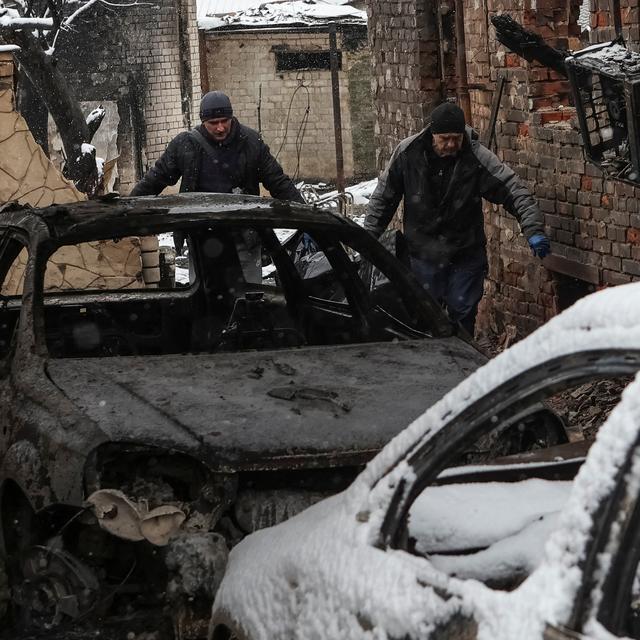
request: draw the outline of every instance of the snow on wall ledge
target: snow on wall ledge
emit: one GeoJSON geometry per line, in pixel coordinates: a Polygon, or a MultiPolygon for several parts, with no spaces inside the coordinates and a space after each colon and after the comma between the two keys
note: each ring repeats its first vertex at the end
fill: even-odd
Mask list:
{"type": "Polygon", "coordinates": [[[198,20],[198,26],[202,29],[216,29],[226,27],[274,27],[288,25],[319,25],[337,21],[352,24],[366,24],[367,20],[366,12],[345,4],[341,5],[321,0],[308,1],[294,0],[282,2],[261,4],[257,2],[254,6],[222,15],[202,15],[198,20]]]}

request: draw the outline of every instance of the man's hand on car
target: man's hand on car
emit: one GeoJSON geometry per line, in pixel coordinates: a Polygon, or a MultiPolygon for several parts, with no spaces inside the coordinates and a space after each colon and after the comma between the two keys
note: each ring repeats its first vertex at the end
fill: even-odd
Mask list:
{"type": "Polygon", "coordinates": [[[549,238],[542,234],[536,234],[531,237],[528,240],[530,246],[534,255],[540,258],[543,258],[549,254],[551,249],[550,244],[549,238]]]}

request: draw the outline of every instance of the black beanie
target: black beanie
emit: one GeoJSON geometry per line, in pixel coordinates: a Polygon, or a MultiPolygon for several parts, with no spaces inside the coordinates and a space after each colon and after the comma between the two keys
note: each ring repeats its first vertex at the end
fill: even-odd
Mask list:
{"type": "Polygon", "coordinates": [[[220,118],[230,118],[234,115],[230,99],[227,95],[220,91],[210,91],[202,98],[200,108],[200,117],[202,121],[220,118]]]}
{"type": "Polygon", "coordinates": [[[431,133],[435,134],[458,133],[465,133],[465,121],[464,112],[457,106],[449,102],[445,102],[434,109],[431,115],[431,133]]]}

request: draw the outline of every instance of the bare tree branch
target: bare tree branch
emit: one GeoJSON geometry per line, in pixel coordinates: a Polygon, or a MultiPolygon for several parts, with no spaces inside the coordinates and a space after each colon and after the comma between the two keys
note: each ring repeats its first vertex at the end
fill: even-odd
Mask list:
{"type": "Polygon", "coordinates": [[[0,43],[20,47],[13,52],[22,70],[27,75],[55,123],[61,137],[66,158],[64,174],[73,181],[80,190],[92,196],[97,186],[97,171],[95,149],[89,144],[104,117],[104,108],[96,109],[85,119],[77,99],[56,63],[55,48],[60,33],[74,28],[74,22],[84,13],[100,4],[111,7],[122,8],[149,4],[138,0],[123,2],[112,2],[108,0],[11,0],[11,7],[7,7],[6,0],[0,0],[0,43]]]}
{"type": "Polygon", "coordinates": [[[53,19],[54,30],[58,30],[59,29],[63,19],[60,9],[57,4],[56,0],[47,0],[47,5],[53,19]]]}
{"type": "Polygon", "coordinates": [[[4,7],[0,7],[0,34],[11,31],[19,31],[27,29],[37,29],[50,30],[54,27],[52,18],[23,17],[15,10],[4,7]]]}

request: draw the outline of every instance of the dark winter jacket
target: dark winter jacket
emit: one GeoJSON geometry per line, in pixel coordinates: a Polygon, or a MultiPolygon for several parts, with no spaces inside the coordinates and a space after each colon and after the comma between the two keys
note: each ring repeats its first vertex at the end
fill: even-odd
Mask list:
{"type": "MultiPolygon", "coordinates": [[[[231,132],[226,140],[221,143],[217,143],[208,138],[203,126],[197,127],[211,145],[214,150],[232,152],[234,161],[225,168],[220,166],[220,172],[226,172],[218,183],[228,186],[228,192],[241,192],[247,194],[259,195],[259,186],[261,182],[274,198],[299,202],[304,201],[290,178],[285,174],[277,161],[271,154],[268,147],[257,132],[241,124],[234,118],[231,132]]],[[[174,138],[168,145],[165,151],[148,172],[135,186],[131,192],[131,196],[150,195],[157,195],[167,186],[175,184],[182,177],[180,192],[192,192],[201,189],[203,184],[212,184],[210,180],[200,180],[200,171],[213,161],[190,132],[183,132],[174,138]]]]}
{"type": "Polygon", "coordinates": [[[446,191],[439,203],[433,191],[429,163],[431,144],[431,133],[428,127],[420,133],[404,140],[398,145],[369,202],[364,228],[379,237],[391,220],[402,198],[404,197],[404,231],[412,255],[434,263],[448,262],[486,244],[483,221],[482,198],[504,206],[517,219],[524,234],[529,237],[537,233],[544,233],[543,218],[533,197],[512,170],[504,164],[488,149],[479,143],[474,132],[468,127],[461,150],[456,159],[446,191]]]}

